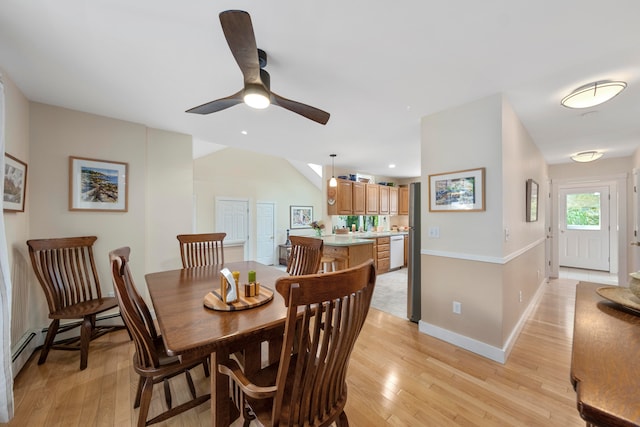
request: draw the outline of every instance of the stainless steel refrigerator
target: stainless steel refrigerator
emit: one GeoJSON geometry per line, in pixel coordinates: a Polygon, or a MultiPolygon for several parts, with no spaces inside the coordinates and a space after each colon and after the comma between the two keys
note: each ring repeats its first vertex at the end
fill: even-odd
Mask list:
{"type": "Polygon", "coordinates": [[[409,247],[407,267],[408,271],[407,308],[407,318],[411,321],[417,323],[421,317],[421,261],[420,256],[421,240],[420,215],[421,211],[420,202],[420,183],[409,183],[409,247]]]}

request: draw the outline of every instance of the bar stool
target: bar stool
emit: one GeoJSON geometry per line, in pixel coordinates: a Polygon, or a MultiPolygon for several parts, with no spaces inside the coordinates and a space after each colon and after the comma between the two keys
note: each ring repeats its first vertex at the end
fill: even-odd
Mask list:
{"type": "Polygon", "coordinates": [[[322,272],[326,273],[328,272],[337,271],[336,268],[336,259],[332,257],[323,256],[321,259],[322,268],[322,272]]]}

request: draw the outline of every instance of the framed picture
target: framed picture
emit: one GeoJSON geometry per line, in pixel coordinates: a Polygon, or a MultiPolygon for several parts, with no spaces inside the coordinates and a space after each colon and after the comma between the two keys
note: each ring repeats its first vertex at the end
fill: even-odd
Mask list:
{"type": "Polygon", "coordinates": [[[313,206],[296,206],[292,205],[290,208],[290,229],[298,229],[311,228],[311,223],[313,219],[313,206]]]}
{"type": "Polygon", "coordinates": [[[538,220],[538,200],[539,186],[537,182],[532,179],[528,179],[526,182],[526,222],[534,222],[538,220]]]}
{"type": "Polygon", "coordinates": [[[485,172],[485,168],[479,168],[438,174],[429,175],[429,211],[433,212],[450,211],[471,212],[485,210],[485,193],[484,188],[485,172]]]}
{"type": "Polygon", "coordinates": [[[84,158],[69,156],[69,210],[104,211],[127,212],[128,163],[84,158]]]}
{"type": "Polygon", "coordinates": [[[10,155],[5,153],[4,181],[3,210],[10,212],[24,212],[26,195],[27,173],[27,164],[10,155]]]}

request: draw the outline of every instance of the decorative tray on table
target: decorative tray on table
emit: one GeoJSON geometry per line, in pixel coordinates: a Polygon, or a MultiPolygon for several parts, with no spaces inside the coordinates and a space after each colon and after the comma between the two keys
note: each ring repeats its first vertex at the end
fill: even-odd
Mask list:
{"type": "Polygon", "coordinates": [[[204,305],[208,308],[218,311],[238,311],[253,308],[267,303],[273,299],[273,291],[263,286],[260,285],[259,292],[256,296],[250,297],[239,295],[237,300],[232,303],[227,303],[223,301],[219,291],[215,290],[207,294],[204,299],[204,305]]]}
{"type": "Polygon", "coordinates": [[[596,293],[602,297],[608,300],[618,304],[626,308],[635,314],[640,316],[640,299],[633,294],[629,288],[617,286],[604,286],[596,289],[596,293]]]}

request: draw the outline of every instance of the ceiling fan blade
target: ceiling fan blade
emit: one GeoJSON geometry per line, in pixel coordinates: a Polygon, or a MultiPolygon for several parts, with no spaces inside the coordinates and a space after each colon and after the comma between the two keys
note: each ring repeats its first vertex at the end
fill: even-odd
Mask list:
{"type": "Polygon", "coordinates": [[[224,34],[230,49],[243,74],[245,84],[262,84],[260,77],[260,70],[257,45],[253,28],[250,16],[247,12],[239,10],[229,10],[220,12],[219,17],[224,34]]]}
{"type": "Polygon", "coordinates": [[[208,114],[226,109],[235,105],[239,104],[243,102],[243,90],[242,90],[228,97],[215,100],[190,109],[186,111],[187,113],[208,114]]]}
{"type": "Polygon", "coordinates": [[[330,114],[322,110],[302,103],[290,100],[271,92],[271,104],[279,106],[316,122],[324,125],[329,121],[330,114]]]}

